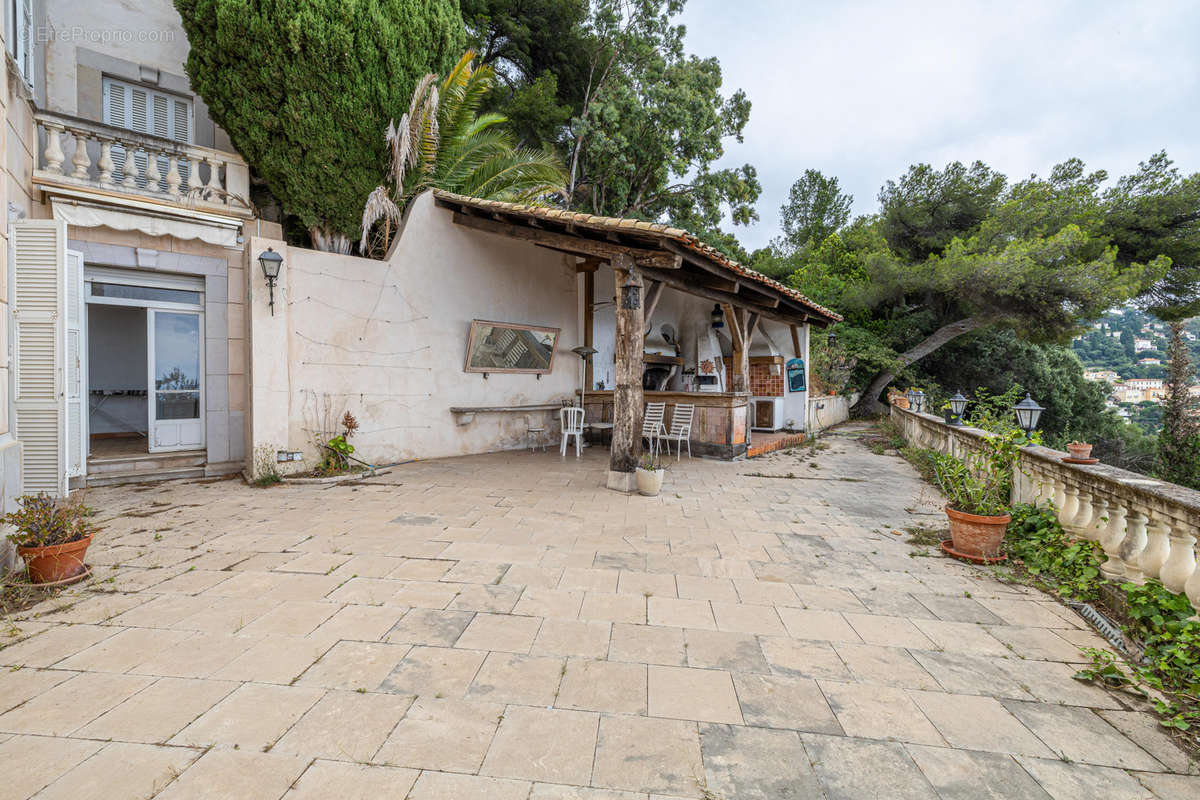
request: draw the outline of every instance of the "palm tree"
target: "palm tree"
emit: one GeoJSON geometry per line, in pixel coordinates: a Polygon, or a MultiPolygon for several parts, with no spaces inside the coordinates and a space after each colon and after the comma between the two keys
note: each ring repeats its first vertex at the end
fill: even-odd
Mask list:
{"type": "Polygon", "coordinates": [[[474,197],[541,205],[548,197],[564,192],[566,172],[559,158],[543,150],[517,147],[511,135],[500,126],[508,119],[499,113],[478,113],[484,99],[495,83],[496,76],[490,66],[472,67],[475,53],[468,50],[439,86],[436,75],[428,74],[416,86],[409,109],[397,124],[390,123],[385,135],[392,158],[386,182],[371,193],[363,210],[361,252],[385,254],[393,233],[399,224],[404,206],[415,196],[432,187],[474,197]]]}

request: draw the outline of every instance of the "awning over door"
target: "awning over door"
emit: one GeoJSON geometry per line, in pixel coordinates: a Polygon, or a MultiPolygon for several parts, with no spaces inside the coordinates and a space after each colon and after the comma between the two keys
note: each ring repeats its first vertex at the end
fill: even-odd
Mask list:
{"type": "Polygon", "coordinates": [[[89,204],[85,202],[55,198],[53,202],[53,218],[78,227],[103,227],[125,231],[137,231],[153,236],[169,236],[182,240],[198,239],[207,243],[225,247],[239,248],[238,240],[240,221],[229,220],[227,224],[216,220],[188,219],[162,214],[155,214],[89,204]]]}

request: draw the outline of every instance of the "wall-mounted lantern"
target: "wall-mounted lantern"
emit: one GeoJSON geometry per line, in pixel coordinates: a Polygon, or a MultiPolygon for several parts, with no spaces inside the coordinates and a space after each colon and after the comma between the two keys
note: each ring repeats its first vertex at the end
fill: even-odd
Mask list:
{"type": "Polygon", "coordinates": [[[1026,432],[1028,442],[1032,440],[1032,432],[1037,426],[1041,414],[1045,409],[1032,399],[1028,392],[1026,398],[1013,407],[1019,427],[1026,432]]]}
{"type": "Polygon", "coordinates": [[[274,315],[273,308],[274,304],[273,297],[273,293],[274,287],[279,275],[283,262],[282,256],[270,247],[258,257],[261,266],[269,288],[269,304],[272,316],[274,315]]]}
{"type": "Polygon", "coordinates": [[[724,315],[720,305],[715,303],[711,315],[711,323],[713,329],[719,329],[724,327],[724,315]]]}
{"type": "Polygon", "coordinates": [[[634,275],[633,270],[629,270],[627,280],[621,285],[621,294],[620,301],[622,309],[637,309],[641,307],[641,287],[634,275]]]}
{"type": "Polygon", "coordinates": [[[830,330],[827,336],[827,345],[829,349],[833,349],[837,343],[837,336],[834,331],[830,330]]]}

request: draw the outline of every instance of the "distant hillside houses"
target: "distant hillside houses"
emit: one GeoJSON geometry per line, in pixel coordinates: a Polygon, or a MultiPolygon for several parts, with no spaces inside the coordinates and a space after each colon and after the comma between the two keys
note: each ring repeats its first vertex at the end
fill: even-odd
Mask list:
{"type": "Polygon", "coordinates": [[[1134,338],[1134,344],[1135,352],[1142,352],[1153,349],[1155,348],[1151,340],[1142,338],[1134,338]]]}

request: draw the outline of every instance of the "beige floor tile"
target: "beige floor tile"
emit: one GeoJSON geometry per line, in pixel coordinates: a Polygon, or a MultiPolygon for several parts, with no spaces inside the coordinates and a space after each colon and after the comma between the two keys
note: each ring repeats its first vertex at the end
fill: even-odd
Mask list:
{"type": "Polygon", "coordinates": [[[601,715],[591,783],[593,786],[639,792],[653,792],[692,798],[699,797],[699,781],[704,774],[698,730],[695,722],[620,715],[613,716],[601,715]]]}
{"type": "Polygon", "coordinates": [[[1015,717],[1035,734],[1057,756],[1073,762],[1148,771],[1161,771],[1164,766],[1090,709],[1007,700],[1002,703],[1015,717]]]}
{"type": "Polygon", "coordinates": [[[1018,656],[1025,659],[1033,659],[1046,661],[1083,662],[1088,660],[1078,646],[1058,635],[1056,631],[1044,628],[1012,626],[987,626],[986,631],[1018,656]]]}
{"type": "Polygon", "coordinates": [[[232,634],[219,634],[197,633],[167,650],[158,651],[132,669],[133,673],[152,676],[202,678],[210,676],[258,643],[262,637],[243,636],[232,634]]]}
{"type": "Polygon", "coordinates": [[[491,652],[487,656],[467,691],[467,698],[504,704],[509,703],[546,706],[553,704],[564,669],[565,659],[558,657],[540,657],[501,652],[491,652]]]}
{"type": "Polygon", "coordinates": [[[704,600],[735,603],[739,601],[739,596],[730,579],[726,578],[703,577],[684,575],[677,575],[676,580],[678,597],[685,599],[704,600]]]}
{"type": "MultiPolygon", "coordinates": [[[[365,577],[352,577],[325,597],[329,602],[375,605],[390,604],[413,605],[415,604],[394,600],[402,587],[400,582],[383,578],[365,577]]],[[[453,598],[454,591],[450,591],[446,602],[453,598]]]]}
{"type": "Polygon", "coordinates": [[[805,733],[801,738],[828,800],[864,800],[868,798],[885,800],[939,800],[937,793],[901,745],[897,743],[805,733]]]}
{"type": "Polygon", "coordinates": [[[201,755],[201,751],[190,748],[112,742],[53,782],[37,795],[39,800],[110,800],[117,797],[133,800],[153,797],[201,755]]]}
{"type": "Polygon", "coordinates": [[[208,677],[217,680],[252,681],[267,683],[288,684],[301,675],[330,648],[326,642],[308,638],[283,636],[267,636],[208,677]]]}
{"type": "Polygon", "coordinates": [[[203,747],[212,745],[249,750],[259,750],[275,742],[320,699],[324,692],[320,688],[256,684],[244,684],[169,740],[171,744],[203,747]]]}
{"type": "Polygon", "coordinates": [[[238,683],[226,681],[170,678],[161,678],[82,728],[75,734],[82,737],[154,744],[167,741],[195,719],[206,712],[237,688],[238,683]]]}
{"type": "Polygon", "coordinates": [[[531,780],[586,785],[590,780],[597,735],[598,714],[558,709],[510,707],[505,714],[483,764],[482,774],[531,780]]]}
{"type": "Polygon", "coordinates": [[[908,744],[905,748],[930,783],[934,786],[942,800],[1051,800],[1049,796],[1017,761],[1008,755],[908,744]]]}
{"type": "Polygon", "coordinates": [[[521,594],[522,588],[504,585],[479,585],[471,584],[460,587],[459,592],[446,608],[452,610],[506,614],[512,612],[521,594]]]}
{"type": "Polygon", "coordinates": [[[501,584],[523,586],[530,588],[539,588],[552,589],[557,587],[564,571],[560,568],[548,568],[519,564],[514,564],[505,574],[501,584]]]}
{"type": "Polygon", "coordinates": [[[473,773],[479,770],[505,710],[503,704],[422,697],[413,704],[374,757],[376,762],[423,769],[473,773]]]}
{"type": "Polygon", "coordinates": [[[148,677],[99,673],[80,673],[74,677],[51,688],[20,706],[0,716],[0,733],[26,733],[57,736],[68,735],[152,683],[153,679],[148,677]]]}
{"type": "Polygon", "coordinates": [[[391,603],[423,608],[444,609],[464,590],[465,585],[460,583],[445,583],[434,581],[410,581],[400,582],[388,580],[394,586],[400,584],[398,591],[392,597],[391,603]]]}
{"type": "Polygon", "coordinates": [[[937,649],[949,652],[963,652],[1003,658],[1011,653],[1008,649],[982,626],[967,622],[949,622],[937,620],[913,619],[911,623],[932,641],[937,649]]]}
{"type": "Polygon", "coordinates": [[[476,615],[455,643],[455,647],[479,650],[496,650],[517,653],[529,653],[541,623],[541,618],[513,616],[480,613],[476,615]]]}
{"type": "Polygon", "coordinates": [[[615,569],[593,568],[584,568],[567,566],[563,572],[558,588],[568,590],[582,590],[590,592],[613,593],[617,591],[619,576],[619,570],[615,569]]]}
{"type": "Polygon", "coordinates": [[[7,711],[69,679],[75,677],[76,673],[67,671],[22,669],[18,670],[7,669],[0,672],[0,713],[7,711]]]}
{"type": "Polygon", "coordinates": [[[232,634],[239,632],[254,621],[279,605],[278,601],[268,598],[257,597],[235,598],[225,598],[216,603],[207,598],[202,598],[206,607],[167,626],[174,629],[209,633],[232,634]]]}
{"type": "Polygon", "coordinates": [[[411,558],[405,559],[389,573],[387,577],[409,580],[421,580],[436,581],[440,579],[457,563],[449,560],[429,559],[419,559],[411,558]]]}
{"type": "Polygon", "coordinates": [[[1151,800],[1143,786],[1127,773],[1120,769],[1075,763],[1058,759],[1048,760],[1023,757],[1017,757],[1017,761],[1029,772],[1047,794],[1055,800],[1067,800],[1101,798],[1108,800],[1151,800]]]}
{"type": "Polygon", "coordinates": [[[84,650],[120,632],[121,628],[109,626],[83,625],[60,625],[0,650],[0,664],[7,666],[18,666],[44,668],[84,650]]]}
{"type": "Polygon", "coordinates": [[[647,794],[594,788],[573,786],[558,784],[539,783],[534,785],[528,800],[646,800],[647,794]]]}
{"type": "Polygon", "coordinates": [[[798,640],[778,637],[759,637],[759,643],[770,668],[773,673],[788,676],[850,681],[852,676],[831,642],[798,640]]]}
{"type": "Polygon", "coordinates": [[[649,596],[647,600],[647,619],[650,625],[715,630],[717,626],[708,600],[677,599],[672,597],[649,596]]]}
{"type": "Polygon", "coordinates": [[[500,583],[510,564],[491,561],[479,561],[461,560],[448,570],[440,579],[444,581],[477,584],[493,584],[500,583]]]}
{"type": "Polygon", "coordinates": [[[799,605],[799,601],[789,584],[771,581],[762,581],[751,578],[740,577],[731,579],[740,597],[739,602],[745,604],[772,605],[778,604],[792,606],[799,605]]]}
{"type": "Polygon", "coordinates": [[[585,595],[579,615],[580,619],[589,620],[642,624],[646,623],[646,598],[640,595],[628,594],[611,594],[588,591],[585,595]]]}
{"type": "Polygon", "coordinates": [[[1142,712],[1132,711],[1098,710],[1097,713],[1111,725],[1173,772],[1200,774],[1200,761],[1189,759],[1187,755],[1154,716],[1142,712]]]}
{"type": "Polygon", "coordinates": [[[392,671],[410,649],[408,645],[343,641],[335,645],[305,671],[298,681],[298,685],[350,690],[365,689],[369,691],[375,689],[392,671]]]}
{"type": "Polygon", "coordinates": [[[690,720],[744,724],[730,674],[725,671],[651,665],[648,669],[648,712],[651,716],[690,720]]]}
{"type": "Polygon", "coordinates": [[[269,753],[213,749],[206,753],[163,791],[154,800],[211,800],[216,797],[225,800],[260,800],[281,796],[306,768],[308,760],[300,757],[269,753]]]}
{"type": "Polygon", "coordinates": [[[683,629],[618,623],[613,624],[608,659],[615,661],[672,665],[682,665],[686,663],[686,654],[683,629]]]}
{"type": "Polygon", "coordinates": [[[685,638],[688,666],[693,667],[724,669],[733,672],[768,672],[769,668],[756,637],[750,634],[701,630],[685,629],[685,638]]]}
{"type": "Polygon", "coordinates": [[[531,784],[525,781],[428,771],[421,774],[406,800],[527,800],[531,784]]]}
{"type": "Polygon", "coordinates": [[[675,576],[670,574],[661,574],[635,571],[621,570],[618,582],[617,592],[624,594],[638,594],[649,597],[670,598],[677,596],[675,576]]]}
{"type": "Polygon", "coordinates": [[[486,652],[445,648],[414,646],[380,685],[381,691],[439,698],[461,699],[464,695],[486,657],[486,652]]]}
{"type": "Polygon", "coordinates": [[[829,681],[817,681],[847,736],[943,746],[947,744],[920,709],[902,689],[873,685],[840,683],[829,681]]]}
{"type": "Polygon", "coordinates": [[[455,611],[419,608],[413,608],[386,634],[387,642],[427,645],[432,646],[452,646],[458,639],[474,617],[474,613],[469,611],[455,611]]]}
{"type": "Polygon", "coordinates": [[[0,763],[4,764],[4,778],[0,785],[0,798],[7,800],[25,800],[104,747],[104,742],[80,739],[58,738],[39,736],[15,736],[0,743],[0,763]]]}
{"type": "Polygon", "coordinates": [[[560,708],[617,713],[646,714],[647,685],[646,669],[645,665],[582,659],[570,659],[567,664],[555,705],[560,708]]]}
{"type": "Polygon", "coordinates": [[[742,714],[747,725],[840,735],[843,731],[817,683],[813,679],[773,675],[734,674],[733,678],[742,714]]]}
{"type": "Polygon", "coordinates": [[[519,601],[512,610],[514,614],[548,618],[577,619],[585,593],[581,590],[573,590],[531,587],[524,590],[519,601]]]}
{"type": "Polygon", "coordinates": [[[407,612],[408,608],[395,606],[379,606],[349,605],[343,607],[309,634],[309,638],[332,645],[340,640],[373,641],[380,641],[407,612]]]}
{"type": "Polygon", "coordinates": [[[411,705],[412,697],[386,693],[382,694],[339,691],[330,691],[305,713],[274,745],[273,752],[292,753],[297,755],[342,761],[369,762],[411,705]]]}
{"type": "Polygon", "coordinates": [[[867,610],[860,600],[850,591],[834,587],[801,585],[792,584],[791,588],[793,592],[806,608],[841,612],[862,613],[867,610]]]}
{"type": "Polygon", "coordinates": [[[611,624],[606,622],[585,621],[549,618],[544,619],[531,650],[532,655],[550,655],[571,656],[596,659],[603,659],[608,656],[611,624]]]}
{"type": "Polygon", "coordinates": [[[705,770],[705,786],[711,797],[748,798],[810,798],[823,796],[819,783],[798,735],[792,731],[774,730],[727,725],[706,724],[701,726],[701,739],[705,770]]]}
{"type": "Polygon", "coordinates": [[[861,638],[839,612],[819,610],[800,609],[780,606],[775,609],[786,627],[788,637],[799,639],[818,640],[839,642],[863,642],[861,638]]]}
{"type": "Polygon", "coordinates": [[[1200,777],[1193,775],[1176,775],[1161,773],[1139,773],[1135,776],[1141,783],[1154,792],[1156,796],[1165,800],[1186,800],[1197,796],[1200,791],[1200,777]]]}
{"type": "Polygon", "coordinates": [[[788,634],[774,606],[765,605],[735,604],[713,602],[712,605],[718,629],[725,631],[729,631],[768,636],[782,636],[788,634]]]}
{"type": "Polygon", "coordinates": [[[272,635],[304,636],[312,631],[335,614],[342,606],[338,603],[319,601],[286,601],[242,628],[240,634],[257,636],[272,635]]]}
{"type": "Polygon", "coordinates": [[[1009,754],[1051,758],[1056,755],[994,698],[925,691],[910,691],[909,695],[952,747],[1009,754]]]}
{"type": "Polygon", "coordinates": [[[302,555],[274,569],[277,571],[318,574],[323,575],[329,574],[347,562],[352,557],[344,554],[324,553],[313,552],[302,555]]]}
{"type": "Polygon", "coordinates": [[[912,622],[905,618],[870,614],[846,614],[842,615],[867,644],[928,650],[936,649],[933,644],[912,622]]]}
{"type": "Polygon", "coordinates": [[[938,690],[943,687],[904,649],[861,644],[835,643],[833,647],[858,682],[904,688],[938,690]]]}
{"type": "Polygon", "coordinates": [[[296,783],[284,796],[284,800],[327,800],[335,797],[339,800],[375,800],[406,797],[419,774],[417,770],[392,767],[319,760],[310,765],[296,783]]]}

